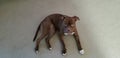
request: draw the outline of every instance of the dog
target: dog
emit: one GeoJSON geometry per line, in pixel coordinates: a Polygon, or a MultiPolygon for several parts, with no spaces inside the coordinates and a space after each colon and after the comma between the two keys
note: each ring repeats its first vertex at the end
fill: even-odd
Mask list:
{"type": "Polygon", "coordinates": [[[63,39],[65,39],[63,37],[67,35],[73,35],[75,39],[78,49],[78,50],[80,54],[84,54],[84,51],[82,47],[81,48],[81,43],[80,42],[78,33],[76,27],[76,21],[81,19],[78,18],[80,17],[75,16],[71,17],[66,15],[55,13],[57,14],[53,14],[49,15],[46,17],[45,18],[39,25],[37,29],[36,33],[33,40],[33,41],[37,40],[36,41],[35,52],[38,53],[39,49],[39,44],[42,39],[45,38],[46,43],[49,50],[53,49],[52,48],[50,42],[51,37],[53,37],[53,35],[57,32],[58,35],[61,43],[62,45],[62,55],[66,55],[67,51],[65,44],[63,39]],[[43,31],[42,32],[39,38],[36,40],[36,38],[39,31],[43,31]]]}

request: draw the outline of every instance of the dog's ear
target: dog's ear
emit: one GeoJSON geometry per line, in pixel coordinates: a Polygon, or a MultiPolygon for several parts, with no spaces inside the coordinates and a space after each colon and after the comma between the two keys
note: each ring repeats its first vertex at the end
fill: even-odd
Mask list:
{"type": "Polygon", "coordinates": [[[76,20],[74,21],[80,20],[80,18],[76,16],[74,16],[72,17],[76,20]]]}
{"type": "Polygon", "coordinates": [[[65,16],[61,16],[61,18],[63,21],[67,18],[65,16]]]}

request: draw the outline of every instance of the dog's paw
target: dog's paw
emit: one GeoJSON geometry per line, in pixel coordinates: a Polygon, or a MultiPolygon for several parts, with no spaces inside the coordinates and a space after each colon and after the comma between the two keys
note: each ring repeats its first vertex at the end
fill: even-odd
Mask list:
{"type": "Polygon", "coordinates": [[[50,50],[52,50],[51,46],[49,49],[50,50]]]}
{"type": "Polygon", "coordinates": [[[40,53],[38,52],[40,51],[35,51],[36,54],[40,53]]]}
{"type": "Polygon", "coordinates": [[[62,54],[64,56],[67,54],[65,49],[64,51],[63,49],[62,54]]]}
{"type": "Polygon", "coordinates": [[[62,53],[63,57],[64,56],[68,53],[62,53]]]}
{"type": "Polygon", "coordinates": [[[83,55],[85,52],[83,49],[78,52],[83,55]]]}
{"type": "Polygon", "coordinates": [[[37,55],[39,52],[38,48],[35,48],[34,50],[37,55]]]}

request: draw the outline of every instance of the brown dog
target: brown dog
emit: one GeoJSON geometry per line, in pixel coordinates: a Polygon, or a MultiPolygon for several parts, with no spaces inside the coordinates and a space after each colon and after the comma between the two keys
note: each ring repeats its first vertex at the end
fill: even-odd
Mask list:
{"type": "Polygon", "coordinates": [[[76,21],[79,20],[81,20],[76,16],[74,16],[72,17],[60,14],[52,14],[48,16],[39,24],[41,25],[39,25],[34,38],[33,40],[34,42],[40,29],[41,26],[42,28],[42,32],[41,36],[37,39],[36,43],[35,52],[38,52],[39,48],[39,44],[42,39],[46,36],[47,36],[46,41],[48,49],[50,49],[51,51],[52,47],[51,49],[50,39],[57,31],[60,38],[61,44],[62,42],[62,46],[63,50],[62,48],[62,54],[65,55],[66,55],[66,51],[67,53],[66,48],[63,40],[64,38],[63,39],[64,35],[73,35],[75,38],[78,49],[80,53],[80,54],[84,54],[84,51],[81,46],[78,33],[76,27],[76,21]]]}

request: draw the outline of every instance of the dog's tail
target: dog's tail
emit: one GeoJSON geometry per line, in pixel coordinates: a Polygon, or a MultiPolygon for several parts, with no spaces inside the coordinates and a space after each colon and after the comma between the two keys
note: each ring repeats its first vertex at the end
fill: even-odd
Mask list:
{"type": "Polygon", "coordinates": [[[41,23],[40,23],[35,34],[34,38],[33,39],[33,43],[35,41],[39,31],[41,26],[41,23]]]}

